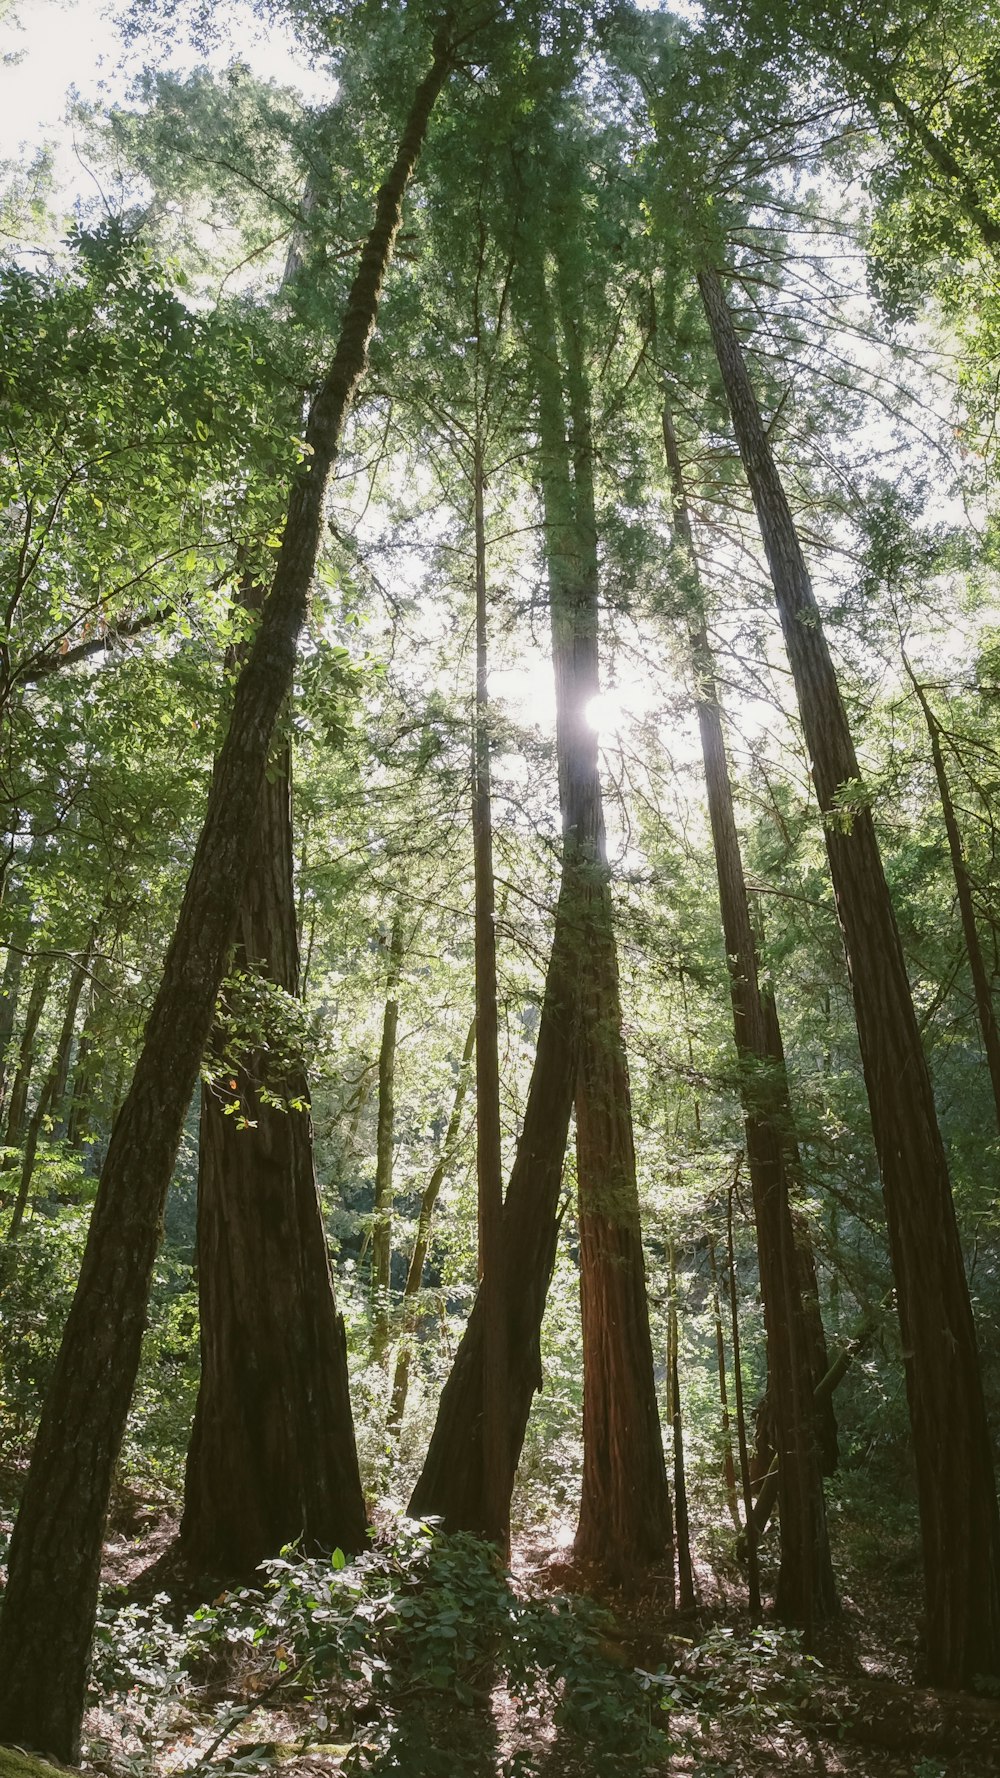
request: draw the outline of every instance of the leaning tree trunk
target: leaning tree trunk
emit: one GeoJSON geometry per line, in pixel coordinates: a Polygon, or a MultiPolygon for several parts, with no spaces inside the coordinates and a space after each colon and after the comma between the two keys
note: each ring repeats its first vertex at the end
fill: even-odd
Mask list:
{"type": "MultiPolygon", "coordinates": [[[[366,1521],[349,1398],[345,1332],[337,1311],[314,1169],[307,1082],[301,1060],[278,1072],[263,1051],[202,1088],[199,1154],[197,1250],[201,1346],[201,1377],[187,1464],[179,1545],[189,1567],[201,1577],[248,1578],[263,1559],[300,1538],[306,1551],[357,1550],[365,1545],[366,1521]]],[[[240,906],[234,967],[264,974],[293,997],[298,988],[298,953],[293,885],[289,757],[285,748],[277,771],[265,779],[258,808],[254,851],[240,906]]]]}
{"type": "Polygon", "coordinates": [[[599,574],[589,391],[574,290],[565,271],[559,277],[560,314],[567,401],[560,383],[558,331],[543,271],[538,267],[534,279],[539,431],[556,702],[556,740],[564,829],[574,834],[590,874],[581,913],[581,1047],[575,1099],[576,1111],[584,1386],[582,1488],[576,1554],[615,1574],[666,1560],[673,1569],[673,1525],[657,1401],[640,1220],[629,1082],[625,1052],[596,731],[587,718],[588,705],[600,690],[598,651],[599,574]]]}
{"type": "MultiPolygon", "coordinates": [[[[504,1252],[507,1407],[506,1448],[501,1454],[504,1486],[510,1499],[533,1394],[542,1387],[540,1329],[557,1246],[559,1192],[573,1100],[578,1054],[579,911],[582,875],[574,843],[564,844],[563,870],[526,1109],[504,1204],[502,1235],[504,1252]]],[[[480,1290],[442,1394],[428,1451],[408,1508],[413,1517],[439,1516],[446,1531],[467,1531],[489,1537],[495,1478],[485,1476],[483,1435],[485,1359],[483,1294],[480,1290]]]]}
{"type": "MultiPolygon", "coordinates": [[[[793,1201],[792,1224],[806,1363],[813,1391],[813,1426],[822,1474],[829,1477],[836,1472],[839,1460],[837,1419],[831,1396],[817,1396],[816,1388],[829,1366],[828,1346],[821,1308],[812,1234],[804,1213],[794,1207],[794,1200],[803,1196],[803,1170],[792,1111],[786,1060],[774,992],[765,981],[760,982],[768,1055],[771,1063],[789,1194],[793,1201]]],[[[762,925],[759,904],[755,912],[754,939],[760,938],[762,925]]]]}
{"type": "Polygon", "coordinates": [[[13,936],[14,941],[8,945],[3,977],[0,986],[0,1114],[6,1101],[7,1063],[16,1020],[19,993],[24,963],[27,928],[23,925],[14,927],[13,936]]]}
{"type": "Polygon", "coordinates": [[[89,999],[80,1034],[67,1110],[66,1127],[66,1140],[73,1149],[82,1147],[88,1130],[96,1088],[95,1051],[102,1019],[102,999],[107,993],[107,984],[95,978],[91,982],[89,999]]]}
{"type": "Polygon", "coordinates": [[[703,270],[699,282],[771,572],[816,788],[848,963],[874,1137],[880,1165],[900,1320],[919,1497],[925,1575],[928,1676],[937,1684],[966,1686],[975,1674],[1000,1675],[1000,1521],[975,1332],[946,1159],[904,958],[874,828],[836,676],[798,537],[718,275],[703,270]]]}
{"type": "Polygon", "coordinates": [[[102,1174],[77,1289],[42,1414],[10,1551],[8,1581],[0,1624],[0,1740],[30,1746],[67,1762],[77,1757],[108,1499],[135,1379],[166,1192],[233,938],[274,724],[291,685],[296,649],[321,538],[325,491],[350,404],[365,368],[379,297],[401,221],[403,196],[421,148],[431,113],[452,67],[453,53],[443,31],[435,41],[433,63],[418,87],[392,168],[378,194],[374,221],[349,295],[333,363],[312,405],[306,432],[307,455],[293,485],[275,576],[246,665],[237,682],[230,723],[213,775],[205,820],[129,1093],[116,1121],[102,1174]]]}
{"type": "Polygon", "coordinates": [[[378,1066],[376,1165],[371,1243],[372,1357],[378,1364],[384,1361],[389,1339],[390,1278],[391,1269],[395,1071],[399,1007],[398,992],[403,956],[402,914],[397,910],[393,920],[388,955],[389,959],[378,1066]]]}
{"type": "Polygon", "coordinates": [[[397,1435],[401,1428],[408,1394],[413,1345],[418,1323],[417,1307],[430,1240],[433,1216],[439,1194],[458,1141],[476,1038],[476,1020],[474,1016],[470,1024],[456,1082],[452,1107],[440,1153],[423,1192],[418,1213],[417,1225],[403,1292],[401,1332],[397,1348],[387,1425],[390,1434],[397,1435]]]}
{"type": "Polygon", "coordinates": [[[976,1007],[991,1084],[998,1127],[1000,1131],[1000,1037],[989,977],[978,933],[971,883],[941,744],[941,728],[924,690],[904,653],[903,661],[925,720],[930,743],[935,776],[938,787],[955,884],[963,935],[972,978],[976,1007]]]}
{"type": "Polygon", "coordinates": [[[778,1615],[807,1631],[837,1607],[830,1559],[820,1465],[814,1430],[813,1380],[789,1190],[797,1161],[787,1080],[776,1017],[770,1029],[760,986],[756,947],[736,822],[721,714],[705,620],[682,467],[669,406],[665,400],[662,411],[663,441],[672,490],[673,516],[691,601],[689,616],[690,650],[731,993],[734,1036],[740,1063],[740,1085],[757,1236],[758,1263],[767,1340],[768,1390],[776,1448],[779,1452],[781,1556],[776,1598],[778,1615]]]}

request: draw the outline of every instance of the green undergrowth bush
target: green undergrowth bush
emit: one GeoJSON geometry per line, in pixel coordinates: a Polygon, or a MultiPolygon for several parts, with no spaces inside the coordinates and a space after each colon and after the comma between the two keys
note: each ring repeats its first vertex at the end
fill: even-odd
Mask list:
{"type": "Polygon", "coordinates": [[[496,1743],[491,1771],[513,1778],[548,1770],[553,1736],[585,1757],[591,1771],[645,1770],[667,1756],[670,1698],[664,1686],[624,1661],[610,1616],[588,1598],[526,1595],[514,1590],[494,1550],[471,1536],[443,1537],[430,1526],[402,1520],[395,1536],[349,1563],[336,1551],[332,1559],[308,1559],[291,1550],[263,1566],[261,1587],[228,1593],[172,1629],[163,1596],[151,1606],[103,1610],[99,1622],[93,1670],[93,1700],[110,1708],[127,1694],[131,1719],[162,1744],[167,1738],[172,1703],[188,1713],[201,1707],[206,1723],[231,1730],[208,1762],[216,1769],[249,1771],[275,1762],[276,1743],[239,1741],[239,1725],[250,1717],[259,1736],[262,1704],[293,1716],[302,1747],[335,1745],[347,1772],[429,1778],[483,1770],[484,1750],[496,1743]],[[492,1707],[497,1696],[503,1698],[500,1729],[492,1707]]]}
{"type": "Polygon", "coordinates": [[[740,1634],[728,1626],[715,1626],[675,1660],[673,1672],[656,1675],[656,1682],[666,1694],[670,1708],[695,1714],[701,1733],[708,1736],[723,1719],[729,1728],[766,1731],[790,1724],[808,1700],[821,1667],[816,1658],[802,1650],[801,1632],[770,1624],[740,1634]]]}
{"type": "Polygon", "coordinates": [[[63,1326],[75,1288],[90,1209],[71,1205],[50,1216],[27,1216],[14,1249],[8,1250],[0,1307],[0,1429],[5,1449],[16,1453],[29,1442],[51,1376],[63,1326]]]}
{"type": "MultiPolygon", "coordinates": [[[[77,1281],[91,1213],[90,1202],[36,1207],[23,1223],[0,1288],[0,1443],[9,1457],[26,1458],[54,1365],[77,1281]]],[[[152,1286],[142,1360],[119,1469],[120,1480],[140,1484],[157,1499],[180,1488],[198,1381],[198,1317],[191,1261],[165,1246],[157,1265],[152,1286]]],[[[42,1185],[49,1181],[49,1172],[41,1168],[42,1185]]]]}

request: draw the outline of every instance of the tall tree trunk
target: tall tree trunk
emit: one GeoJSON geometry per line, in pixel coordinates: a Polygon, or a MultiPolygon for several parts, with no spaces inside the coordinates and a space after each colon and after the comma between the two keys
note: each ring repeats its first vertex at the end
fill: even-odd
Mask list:
{"type": "Polygon", "coordinates": [[[762,1621],[757,1534],[753,1516],[753,1506],[743,1387],[737,1275],[735,1257],[733,1202],[738,1180],[739,1162],[735,1177],[728,1193],[727,1206],[727,1253],[734,1377],[734,1390],[740,1472],[743,1498],[748,1576],[748,1602],[751,1625],[757,1625],[762,1621]]]}
{"type": "Polygon", "coordinates": [[[681,462],[669,407],[665,400],[662,411],[663,441],[672,490],[674,526],[681,546],[688,585],[690,650],[730,983],[734,1036],[740,1064],[740,1085],[757,1236],[758,1263],[766,1332],[770,1399],[781,1482],[781,1556],[776,1601],[778,1615],[807,1631],[836,1608],[819,1460],[813,1425],[813,1383],[789,1193],[794,1137],[786,1071],[775,1017],[770,1030],[760,987],[756,945],[737,830],[721,714],[708,638],[681,462]]]}
{"type": "MultiPolygon", "coordinates": [[[[557,1245],[559,1192],[575,1086],[578,1050],[579,910],[582,886],[576,845],[564,842],[563,870],[526,1109],[504,1204],[503,1223],[507,1381],[507,1443],[503,1454],[503,1484],[510,1498],[533,1393],[542,1386],[540,1330],[557,1245]]],[[[440,1516],[444,1529],[490,1535],[483,1439],[485,1368],[484,1310],[480,1290],[443,1391],[428,1451],[408,1508],[413,1517],[440,1516]]]]}
{"type": "Polygon", "coordinates": [[[947,773],[941,741],[941,727],[904,651],[903,661],[926,723],[937,785],[941,802],[963,933],[972,979],[977,1012],[991,1083],[998,1127],[1000,1131],[1000,1038],[989,977],[978,934],[972,888],[947,773]]]}
{"type": "Polygon", "coordinates": [[[413,1341],[417,1325],[416,1304],[420,1289],[429,1246],[434,1209],[458,1140],[476,1037],[476,1019],[475,1015],[470,1024],[456,1082],[453,1104],[440,1154],[422,1194],[413,1246],[403,1292],[402,1321],[389,1407],[388,1426],[391,1433],[398,1434],[404,1415],[409,1383],[413,1341]]]}
{"type": "Polygon", "coordinates": [[[498,1025],[495,882],[494,878],[488,680],[487,572],[482,425],[480,416],[474,445],[474,510],[476,614],[476,675],[473,753],[473,832],[475,899],[476,1085],[476,1153],[480,1287],[482,1300],[484,1381],[483,1408],[484,1525],[487,1535],[509,1555],[510,1494],[505,1457],[507,1441],[507,1361],[504,1320],[506,1286],[502,1232],[503,1206],[498,1025]]]}
{"type": "Polygon", "coordinates": [[[578,1555],[616,1574],[667,1559],[673,1567],[673,1525],[657,1402],[640,1221],[628,1071],[624,1043],[596,731],[586,715],[600,688],[598,656],[599,577],[590,400],[575,292],[565,269],[558,274],[562,351],[543,268],[534,277],[536,344],[534,350],[556,704],[556,742],[565,832],[574,833],[589,874],[582,924],[585,940],[581,955],[581,1048],[575,1095],[584,1371],[582,1492],[575,1546],[578,1555]],[[559,372],[560,355],[565,368],[565,399],[559,372]]]}
{"type": "MultiPolygon", "coordinates": [[[[814,1390],[814,1402],[819,1410],[825,1401],[832,1398],[858,1353],[878,1328],[882,1311],[889,1306],[893,1293],[891,1289],[876,1310],[867,1312],[861,1319],[854,1333],[839,1349],[823,1376],[818,1380],[814,1390]]],[[[753,1510],[755,1534],[759,1540],[766,1528],[778,1497],[778,1470],[776,1459],[759,1487],[753,1510]]]]}
{"type": "MultiPolygon", "coordinates": [[[[813,1392],[812,1418],[822,1475],[834,1475],[839,1461],[837,1420],[831,1395],[817,1395],[817,1386],[829,1367],[828,1349],[821,1307],[812,1235],[804,1213],[794,1206],[804,1195],[802,1162],[795,1129],[784,1049],[774,992],[765,981],[760,984],[768,1053],[774,1070],[774,1084],[785,1169],[792,1206],[792,1227],[806,1364],[813,1392]]],[[[752,909],[755,941],[763,940],[759,898],[752,909]]]]}
{"type": "Polygon", "coordinates": [[[699,282],[771,572],[819,803],[850,975],[876,1148],[879,1157],[900,1320],[918,1486],[927,1606],[927,1670],[933,1683],[967,1685],[974,1674],[1000,1674],[1000,1522],[973,1320],[944,1149],[896,922],[840,691],[805,561],[718,275],[703,270],[699,282]]]}
{"type": "MultiPolygon", "coordinates": [[[[308,1551],[363,1548],[367,1526],[349,1400],[345,1332],[337,1311],[314,1169],[307,1082],[302,1061],[278,1073],[262,1051],[223,1080],[201,1088],[197,1246],[201,1341],[201,1378],[187,1462],[179,1545],[189,1566],[203,1577],[248,1577],[263,1559],[299,1538],[308,1551]],[[289,1108],[265,1102],[261,1086],[289,1108]]],[[[293,882],[289,754],[284,748],[277,770],[264,779],[255,827],[256,842],[241,901],[234,968],[262,972],[292,997],[298,989],[298,952],[293,882]]]]}
{"type": "Polygon", "coordinates": [[[721,1416],[721,1427],[723,1446],[723,1475],[727,1505],[735,1530],[741,1530],[733,1455],[726,1372],[726,1359],[717,1260],[714,1240],[709,1236],[708,1249],[712,1287],[712,1297],[721,1416]]]}
{"type": "Polygon", "coordinates": [[[47,998],[54,967],[53,958],[43,957],[37,961],[33,972],[19,1048],[18,1059],[12,1083],[5,1134],[5,1147],[14,1148],[20,1144],[23,1135],[29,1089],[35,1057],[35,1047],[38,1027],[47,998]]]}
{"type": "Polygon", "coordinates": [[[392,168],[378,194],[373,225],[347,303],[333,365],[311,406],[306,438],[309,450],[293,485],[275,577],[250,653],[237,683],[231,719],[213,775],[205,821],[131,1087],[116,1122],[102,1174],[78,1286],[43,1410],[9,1556],[8,1582],[0,1618],[0,1740],[29,1746],[67,1762],[77,1757],[108,1497],[134,1384],[165,1195],[236,925],[274,723],[291,686],[296,648],[321,537],[325,490],[350,404],[363,373],[383,282],[402,217],[402,202],[435,102],[452,68],[453,52],[443,29],[435,40],[433,62],[417,90],[392,168]]]}
{"type": "Polygon", "coordinates": [[[690,1533],[683,1438],[683,1418],[679,1384],[679,1321],[677,1303],[677,1281],[675,1248],[672,1240],[669,1249],[669,1292],[667,1346],[667,1378],[668,1412],[672,1432],[678,1587],[678,1604],[683,1611],[696,1605],[694,1577],[690,1543],[690,1533]]]}
{"type": "Polygon", "coordinates": [[[401,911],[394,914],[388,951],[388,969],[378,1067],[376,1166],[371,1244],[372,1358],[379,1363],[384,1361],[389,1339],[389,1322],[392,1222],[395,1068],[399,1005],[397,994],[403,961],[403,928],[401,911]]]}

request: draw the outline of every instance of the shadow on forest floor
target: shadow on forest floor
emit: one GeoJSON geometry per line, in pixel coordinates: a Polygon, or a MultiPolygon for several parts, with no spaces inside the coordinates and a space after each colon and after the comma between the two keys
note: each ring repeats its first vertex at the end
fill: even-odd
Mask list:
{"type": "Polygon", "coordinates": [[[907,1551],[895,1552],[892,1589],[861,1567],[841,1574],[844,1611],[819,1639],[816,1658],[805,1656],[796,1638],[772,1623],[750,1632],[737,1568],[699,1567],[700,1609],[673,1614],[663,1580],[603,1590],[548,1539],[522,1540],[509,1583],[485,1547],[406,1525],[351,1566],[306,1561],[291,1551],[252,1589],[221,1593],[184,1621],[169,1597],[150,1598],[151,1581],[169,1579],[170,1521],[151,1529],[144,1521],[118,1527],[108,1551],[110,1578],[131,1587],[133,1603],[111,1599],[102,1614],[95,1655],[95,1700],[86,1725],[89,1764],[112,1778],[225,1778],[334,1778],[341,1773],[390,1778],[776,1778],[1000,1778],[1000,1702],[916,1688],[918,1578],[907,1551]],[[153,1550],[157,1565],[143,1574],[139,1557],[153,1550]]]}

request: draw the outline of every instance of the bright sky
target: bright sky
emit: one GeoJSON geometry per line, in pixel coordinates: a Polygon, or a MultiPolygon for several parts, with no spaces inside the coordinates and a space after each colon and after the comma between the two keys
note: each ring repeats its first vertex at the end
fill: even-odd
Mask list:
{"type": "MultiPolygon", "coordinates": [[[[14,0],[14,12],[0,23],[0,58],[15,57],[16,61],[0,67],[0,158],[12,160],[46,142],[59,144],[58,170],[69,203],[78,191],[87,193],[87,177],[75,161],[64,119],[72,90],[86,101],[122,99],[137,69],[151,58],[151,45],[142,46],[125,61],[115,20],[124,9],[124,0],[14,0]]],[[[270,29],[266,36],[236,0],[232,8],[237,27],[231,45],[209,59],[223,65],[236,54],[260,76],[297,87],[312,102],[332,97],[332,83],[296,57],[291,40],[270,29]]],[[[172,66],[190,67],[203,57],[172,58],[172,66]]]]}

